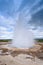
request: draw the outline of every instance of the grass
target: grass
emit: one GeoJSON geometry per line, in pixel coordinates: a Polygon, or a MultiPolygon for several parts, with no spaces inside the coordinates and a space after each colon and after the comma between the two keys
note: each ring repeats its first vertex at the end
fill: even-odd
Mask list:
{"type": "Polygon", "coordinates": [[[0,42],[7,42],[11,41],[11,39],[1,39],[0,42]]]}
{"type": "Polygon", "coordinates": [[[34,39],[38,42],[43,42],[43,39],[34,39]]]}

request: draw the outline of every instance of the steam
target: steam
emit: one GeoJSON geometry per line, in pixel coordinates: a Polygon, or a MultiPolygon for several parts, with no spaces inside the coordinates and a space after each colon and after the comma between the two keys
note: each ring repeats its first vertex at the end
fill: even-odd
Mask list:
{"type": "MultiPolygon", "coordinates": [[[[34,42],[33,33],[30,31],[29,30],[27,27],[28,27],[27,24],[26,18],[25,18],[23,14],[20,14],[19,17],[19,21],[16,22],[15,30],[14,33],[14,37],[12,45],[13,47],[24,48],[28,48],[33,46],[34,44],[34,42]]],[[[31,17],[27,18],[30,20],[31,17]]]]}

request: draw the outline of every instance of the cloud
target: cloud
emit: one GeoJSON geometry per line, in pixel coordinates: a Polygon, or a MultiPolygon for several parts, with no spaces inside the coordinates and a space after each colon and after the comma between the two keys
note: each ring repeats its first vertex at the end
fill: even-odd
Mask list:
{"type": "Polygon", "coordinates": [[[13,29],[14,31],[13,27],[15,24],[14,20],[12,19],[14,18],[8,17],[10,18],[3,17],[5,16],[0,15],[0,39],[12,39],[13,37],[13,29]]]}
{"type": "Polygon", "coordinates": [[[43,38],[43,31],[37,30],[39,31],[35,30],[37,31],[34,31],[34,38],[43,38]]]}
{"type": "Polygon", "coordinates": [[[43,5],[39,7],[34,11],[31,13],[34,14],[40,11],[41,10],[43,10],[43,5]]]}
{"type": "Polygon", "coordinates": [[[13,32],[12,31],[8,31],[8,29],[6,27],[0,26],[1,31],[0,32],[0,39],[12,39],[13,38],[13,34],[12,36],[13,32]]]}
{"type": "Polygon", "coordinates": [[[9,28],[12,29],[13,29],[13,27],[15,24],[14,19],[10,17],[7,18],[1,15],[0,16],[0,24],[1,22],[0,26],[6,26],[9,30],[9,28]]]}
{"type": "MultiPolygon", "coordinates": [[[[5,0],[3,1],[3,0],[0,0],[0,2],[1,4],[0,4],[0,29],[1,29],[1,33],[0,33],[1,38],[12,38],[12,33],[14,30],[16,26],[16,25],[18,22],[20,23],[21,22],[22,23],[22,21],[24,26],[27,27],[28,29],[31,30],[34,34],[35,37],[43,37],[43,1],[42,0],[37,0],[37,1],[36,0],[5,0]],[[42,4],[41,3],[42,3],[42,4]],[[40,5],[41,4],[41,5],[40,5]],[[39,28],[40,27],[40,28],[39,28]],[[4,32],[3,31],[4,31],[4,32]],[[11,35],[10,35],[11,34],[11,35]],[[9,35],[9,36],[8,36],[9,35]]],[[[19,24],[20,25],[20,24],[19,24]]]]}
{"type": "Polygon", "coordinates": [[[38,26],[38,28],[37,29],[33,29],[36,27],[32,26],[34,27],[30,26],[30,31],[32,31],[34,35],[34,38],[43,38],[43,30],[40,30],[43,28],[38,26]]]}

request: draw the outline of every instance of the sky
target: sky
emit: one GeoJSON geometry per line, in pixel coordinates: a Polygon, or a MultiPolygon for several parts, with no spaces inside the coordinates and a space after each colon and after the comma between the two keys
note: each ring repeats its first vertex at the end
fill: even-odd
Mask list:
{"type": "Polygon", "coordinates": [[[24,21],[28,29],[33,32],[34,36],[34,38],[43,38],[43,0],[0,0],[0,39],[12,39],[13,37],[13,33],[17,22],[19,21],[23,22],[21,21],[24,21]]]}

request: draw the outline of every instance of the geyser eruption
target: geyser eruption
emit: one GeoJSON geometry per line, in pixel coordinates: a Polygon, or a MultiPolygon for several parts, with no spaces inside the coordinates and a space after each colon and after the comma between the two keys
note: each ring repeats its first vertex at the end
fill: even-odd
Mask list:
{"type": "Polygon", "coordinates": [[[20,22],[17,22],[14,33],[14,37],[12,45],[13,47],[22,48],[28,48],[33,46],[34,45],[34,41],[33,34],[31,31],[28,31],[30,30],[26,27],[27,25],[25,21],[21,21],[21,17],[19,21],[20,22]]]}

